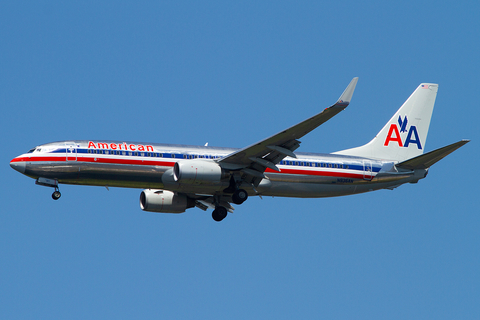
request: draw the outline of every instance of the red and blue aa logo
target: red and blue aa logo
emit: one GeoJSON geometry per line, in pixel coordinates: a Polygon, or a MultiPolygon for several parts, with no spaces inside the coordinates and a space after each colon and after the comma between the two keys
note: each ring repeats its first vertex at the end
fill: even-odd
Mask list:
{"type": "Polygon", "coordinates": [[[408,133],[404,142],[402,140],[401,133],[407,133],[407,128],[408,120],[406,115],[403,120],[400,115],[398,119],[398,124],[395,123],[391,124],[385,141],[384,146],[389,146],[390,142],[397,143],[399,147],[409,147],[410,144],[416,144],[418,149],[422,149],[421,144],[416,126],[409,126],[408,133]]]}

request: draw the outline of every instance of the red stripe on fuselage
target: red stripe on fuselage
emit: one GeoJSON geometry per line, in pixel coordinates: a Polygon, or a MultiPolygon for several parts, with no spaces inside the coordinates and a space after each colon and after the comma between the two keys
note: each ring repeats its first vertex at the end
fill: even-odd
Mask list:
{"type": "MultiPolygon", "coordinates": [[[[139,160],[114,158],[92,157],[83,157],[77,156],[77,160],[69,160],[68,163],[79,162],[102,163],[114,164],[135,165],[159,166],[168,167],[173,167],[176,162],[167,161],[139,160]]],[[[303,175],[310,176],[316,176],[337,177],[359,179],[364,179],[363,171],[361,174],[342,172],[297,169],[283,168],[282,167],[280,172],[267,168],[265,172],[267,173],[280,174],[303,175]]],[[[51,156],[37,156],[35,157],[18,157],[11,160],[11,162],[67,162],[66,157],[62,156],[53,157],[51,156]]]]}
{"type": "Polygon", "coordinates": [[[292,174],[298,175],[319,176],[337,177],[348,178],[354,178],[363,179],[363,173],[361,174],[348,173],[344,172],[324,171],[312,170],[292,169],[288,169],[282,168],[280,173],[271,169],[267,168],[265,173],[269,173],[292,174]]]}
{"type": "MultiPolygon", "coordinates": [[[[113,158],[89,157],[79,157],[78,156],[76,160],[72,160],[75,157],[68,157],[72,159],[68,161],[68,163],[81,162],[102,163],[117,164],[140,165],[152,165],[173,167],[175,162],[144,160],[123,159],[113,158]]],[[[49,156],[40,156],[38,157],[26,157],[16,158],[11,161],[12,162],[67,162],[66,157],[62,156],[55,157],[49,156]]]]}

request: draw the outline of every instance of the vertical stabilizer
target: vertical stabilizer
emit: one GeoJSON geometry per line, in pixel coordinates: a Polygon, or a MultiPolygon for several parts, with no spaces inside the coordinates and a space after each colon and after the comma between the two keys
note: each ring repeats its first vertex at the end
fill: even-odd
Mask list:
{"type": "Polygon", "coordinates": [[[422,83],[417,88],[393,116],[376,136],[375,138],[365,145],[354,148],[336,152],[333,154],[347,155],[397,161],[403,161],[423,154],[434,105],[438,89],[438,84],[422,83]]]}

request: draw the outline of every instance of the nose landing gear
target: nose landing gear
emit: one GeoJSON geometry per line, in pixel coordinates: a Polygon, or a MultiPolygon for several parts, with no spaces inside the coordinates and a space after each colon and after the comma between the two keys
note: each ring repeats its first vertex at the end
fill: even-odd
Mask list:
{"type": "Polygon", "coordinates": [[[49,187],[53,187],[55,190],[52,194],[52,199],[54,200],[58,200],[61,196],[58,185],[58,181],[55,179],[49,179],[40,177],[36,180],[35,184],[49,187]]]}
{"type": "Polygon", "coordinates": [[[61,196],[61,194],[59,190],[58,189],[58,185],[55,190],[52,194],[52,199],[54,200],[58,200],[61,196]]]}

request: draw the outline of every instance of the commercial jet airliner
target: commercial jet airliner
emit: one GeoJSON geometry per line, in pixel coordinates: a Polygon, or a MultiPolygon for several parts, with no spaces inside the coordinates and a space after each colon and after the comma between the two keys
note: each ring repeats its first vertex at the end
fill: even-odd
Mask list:
{"type": "Polygon", "coordinates": [[[231,204],[240,205],[250,196],[267,196],[308,198],[342,196],[367,192],[382,189],[393,189],[405,183],[416,183],[421,179],[425,178],[431,166],[469,141],[463,140],[424,154],[425,144],[438,88],[438,84],[422,83],[371,141],[363,146],[327,154],[293,152],[301,145],[299,139],[345,109],[350,103],[358,78],[353,79],[335,104],[310,118],[261,141],[241,149],[214,147],[99,140],[91,141],[62,141],[40,145],[13,159],[10,163],[12,168],[36,180],[36,184],[55,188],[51,198],[60,199],[59,184],[69,184],[114,187],[141,188],[140,207],[147,212],[182,213],[188,208],[213,209],[212,217],[216,221],[221,221],[234,209],[231,204]]]}

